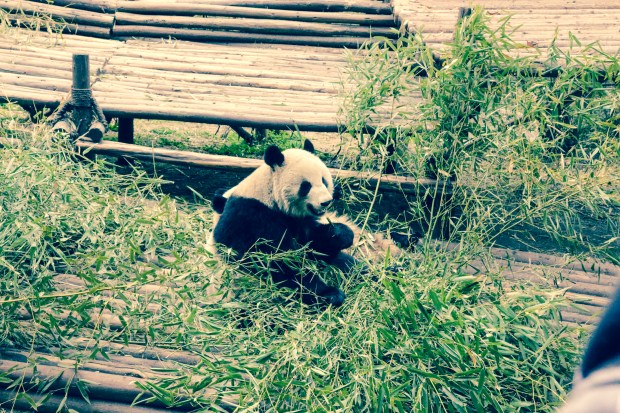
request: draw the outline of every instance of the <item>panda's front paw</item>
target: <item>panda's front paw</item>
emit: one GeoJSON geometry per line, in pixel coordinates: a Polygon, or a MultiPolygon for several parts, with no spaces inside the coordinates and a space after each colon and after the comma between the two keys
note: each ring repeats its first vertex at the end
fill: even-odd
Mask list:
{"type": "Polygon", "coordinates": [[[341,250],[346,249],[352,246],[354,241],[354,234],[351,228],[344,224],[340,223],[334,223],[332,229],[331,233],[333,241],[336,245],[336,249],[341,250]]]}
{"type": "Polygon", "coordinates": [[[343,291],[335,287],[328,287],[323,293],[322,295],[326,300],[329,304],[335,307],[340,307],[343,303],[346,297],[343,291]]]}

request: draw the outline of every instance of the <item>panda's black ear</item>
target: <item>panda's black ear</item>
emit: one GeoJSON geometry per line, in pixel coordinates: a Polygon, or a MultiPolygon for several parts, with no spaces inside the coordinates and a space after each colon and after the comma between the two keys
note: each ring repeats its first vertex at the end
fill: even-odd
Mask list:
{"type": "Polygon", "coordinates": [[[304,141],[303,148],[304,150],[313,154],[315,153],[315,149],[313,144],[312,143],[309,139],[305,139],[304,141]]]}
{"type": "Polygon", "coordinates": [[[264,155],[264,159],[265,163],[275,170],[275,166],[282,166],[284,163],[284,155],[277,146],[271,144],[266,150],[264,155]]]}

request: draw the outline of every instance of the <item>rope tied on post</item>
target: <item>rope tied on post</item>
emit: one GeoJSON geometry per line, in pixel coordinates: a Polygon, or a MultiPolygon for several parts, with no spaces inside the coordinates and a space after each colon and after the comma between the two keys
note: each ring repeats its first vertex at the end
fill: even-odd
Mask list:
{"type": "Polygon", "coordinates": [[[74,141],[81,137],[86,137],[95,142],[99,142],[103,139],[103,134],[107,131],[108,125],[103,112],[93,96],[89,78],[89,55],[73,54],[73,84],[69,98],[63,102],[59,108],[55,113],[48,121],[53,126],[53,130],[68,133],[72,141],[74,141]]]}

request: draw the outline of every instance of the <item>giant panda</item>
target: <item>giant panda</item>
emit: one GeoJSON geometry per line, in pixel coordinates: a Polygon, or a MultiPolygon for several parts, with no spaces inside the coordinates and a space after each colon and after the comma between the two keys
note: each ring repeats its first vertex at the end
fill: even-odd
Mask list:
{"type": "MultiPolygon", "coordinates": [[[[209,246],[221,245],[233,251],[232,258],[243,265],[254,252],[273,255],[277,253],[298,250],[305,246],[305,258],[319,259],[348,272],[356,263],[355,258],[341,251],[353,246],[354,232],[347,224],[324,219],[327,211],[334,198],[334,184],[328,168],[314,153],[312,142],[305,140],[303,149],[289,149],[282,151],[276,146],[267,147],[264,157],[264,163],[240,183],[222,194],[216,195],[213,203],[215,224],[209,246]]],[[[341,306],[346,296],[339,288],[326,284],[318,274],[306,269],[295,269],[284,260],[272,259],[269,265],[269,270],[274,281],[277,285],[301,290],[303,300],[308,303],[314,303],[321,299],[334,306],[341,306]]]]}

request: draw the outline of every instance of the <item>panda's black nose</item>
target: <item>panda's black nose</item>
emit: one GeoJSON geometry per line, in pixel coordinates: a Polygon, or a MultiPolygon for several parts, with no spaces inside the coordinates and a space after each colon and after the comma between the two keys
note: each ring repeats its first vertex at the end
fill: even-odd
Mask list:
{"type": "Polygon", "coordinates": [[[332,201],[333,200],[327,200],[329,201],[322,202],[321,205],[322,207],[326,207],[330,205],[332,201]]]}

